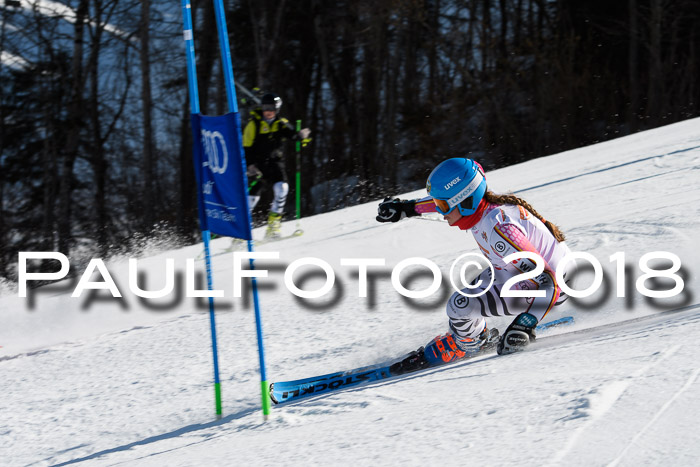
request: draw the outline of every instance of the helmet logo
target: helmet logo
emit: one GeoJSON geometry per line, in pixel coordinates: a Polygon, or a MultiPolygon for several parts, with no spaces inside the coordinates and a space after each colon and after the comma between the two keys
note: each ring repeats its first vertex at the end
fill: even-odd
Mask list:
{"type": "Polygon", "coordinates": [[[448,190],[456,184],[461,181],[460,177],[457,177],[451,181],[444,186],[445,190],[448,190]]]}
{"type": "Polygon", "coordinates": [[[473,180],[463,189],[455,195],[449,199],[448,203],[450,207],[456,206],[466,199],[470,196],[472,196],[479,186],[484,180],[484,177],[479,173],[477,173],[473,180]]]}

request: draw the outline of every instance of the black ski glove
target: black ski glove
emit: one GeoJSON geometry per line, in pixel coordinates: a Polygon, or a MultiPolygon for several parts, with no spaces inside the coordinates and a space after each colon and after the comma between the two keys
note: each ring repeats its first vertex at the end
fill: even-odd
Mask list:
{"type": "Polygon", "coordinates": [[[397,222],[405,217],[410,217],[418,215],[415,211],[415,200],[401,200],[397,198],[386,197],[379,205],[378,210],[378,214],[376,218],[377,222],[397,222]]]}
{"type": "Polygon", "coordinates": [[[536,340],[536,336],[535,329],[538,322],[535,316],[527,312],[519,314],[516,318],[508,327],[498,343],[497,352],[500,356],[524,350],[527,345],[536,340]]]}

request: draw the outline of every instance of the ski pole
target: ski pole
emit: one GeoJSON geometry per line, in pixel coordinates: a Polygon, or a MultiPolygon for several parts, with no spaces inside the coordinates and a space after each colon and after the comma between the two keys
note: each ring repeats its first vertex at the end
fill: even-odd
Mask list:
{"type": "MultiPolygon", "coordinates": [[[[296,145],[296,225],[297,229],[294,233],[295,235],[299,235],[303,234],[300,224],[300,210],[301,204],[300,181],[301,149],[301,141],[297,138],[296,145]]],[[[301,131],[301,120],[296,120],[296,130],[297,134],[301,131]]]]}

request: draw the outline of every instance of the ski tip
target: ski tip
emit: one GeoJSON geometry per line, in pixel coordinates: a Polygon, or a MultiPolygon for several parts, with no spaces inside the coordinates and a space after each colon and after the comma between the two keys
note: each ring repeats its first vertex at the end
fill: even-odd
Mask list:
{"type": "Polygon", "coordinates": [[[304,231],[302,229],[298,229],[294,231],[293,236],[300,236],[304,234],[304,231]]]}
{"type": "Polygon", "coordinates": [[[269,387],[269,395],[272,402],[276,405],[280,403],[275,399],[273,391],[274,385],[274,383],[271,383],[269,387]]]}

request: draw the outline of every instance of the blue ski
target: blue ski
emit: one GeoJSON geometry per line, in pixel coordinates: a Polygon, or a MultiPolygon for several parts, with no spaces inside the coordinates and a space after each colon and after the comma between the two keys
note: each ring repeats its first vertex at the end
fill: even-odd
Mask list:
{"type": "MultiPolygon", "coordinates": [[[[295,401],[312,396],[324,394],[394,377],[406,372],[396,372],[395,362],[371,366],[290,381],[272,383],[270,389],[271,398],[275,405],[291,401],[295,401]],[[395,367],[392,373],[392,366],[395,367]]],[[[573,317],[565,317],[542,324],[537,327],[537,331],[544,331],[558,326],[572,324],[574,321],[573,317]]],[[[437,365],[432,365],[425,368],[431,368],[437,365]]]]}
{"type": "Polygon", "coordinates": [[[394,375],[390,371],[389,366],[365,370],[361,369],[335,374],[328,377],[315,377],[300,383],[291,382],[273,383],[270,392],[272,401],[277,404],[310,396],[322,394],[337,390],[344,389],[363,384],[388,378],[394,375]]]}

